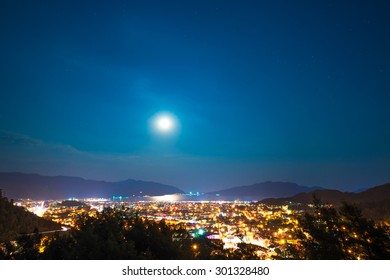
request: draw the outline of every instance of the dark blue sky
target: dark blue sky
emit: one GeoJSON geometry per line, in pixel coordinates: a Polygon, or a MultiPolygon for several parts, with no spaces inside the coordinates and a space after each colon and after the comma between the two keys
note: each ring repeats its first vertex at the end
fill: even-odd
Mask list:
{"type": "Polygon", "coordinates": [[[0,153],[0,171],[34,172],[47,175],[73,175],[97,179],[120,180],[129,178],[158,181],[189,189],[206,190],[270,180],[292,181],[301,184],[348,189],[356,189],[390,181],[390,1],[172,1],[9,1],[0,3],[0,153]],[[180,129],[170,137],[161,137],[149,129],[150,118],[162,111],[173,113],[180,122],[180,129]]]}

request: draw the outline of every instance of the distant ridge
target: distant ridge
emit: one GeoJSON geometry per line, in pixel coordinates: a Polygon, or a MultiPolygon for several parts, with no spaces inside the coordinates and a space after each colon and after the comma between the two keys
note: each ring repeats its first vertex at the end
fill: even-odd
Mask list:
{"type": "Polygon", "coordinates": [[[41,200],[54,199],[63,199],[71,197],[81,198],[94,197],[110,197],[114,195],[128,196],[163,195],[168,194],[185,193],[176,187],[153,182],[140,181],[131,179],[118,182],[110,182],[84,179],[79,177],[61,176],[44,176],[36,174],[31,174],[12,172],[0,172],[0,189],[2,189],[7,197],[16,199],[20,198],[43,199],[41,200]]]}
{"type": "Polygon", "coordinates": [[[214,196],[218,195],[222,197],[232,197],[236,199],[245,200],[260,200],[271,197],[273,198],[286,197],[294,195],[300,193],[304,192],[308,192],[321,188],[317,187],[313,188],[299,185],[295,183],[287,182],[276,182],[266,181],[268,182],[258,183],[246,186],[240,186],[222,190],[215,192],[210,192],[206,195],[214,196]]]}
{"type": "Polygon", "coordinates": [[[296,203],[307,204],[313,202],[313,196],[317,197],[324,203],[328,203],[338,207],[344,202],[352,203],[357,205],[362,208],[365,215],[366,216],[372,219],[378,219],[378,218],[390,220],[390,182],[382,185],[373,187],[357,193],[347,192],[343,192],[336,190],[317,190],[306,193],[300,193],[294,196],[279,198],[270,198],[262,200],[261,203],[273,205],[282,205],[291,202],[296,203]]]}

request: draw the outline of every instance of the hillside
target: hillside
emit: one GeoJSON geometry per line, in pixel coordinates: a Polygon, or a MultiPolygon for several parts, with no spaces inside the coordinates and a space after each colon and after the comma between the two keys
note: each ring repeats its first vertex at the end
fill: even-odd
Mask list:
{"type": "Polygon", "coordinates": [[[324,203],[328,203],[338,207],[345,201],[346,202],[355,204],[362,208],[366,217],[377,220],[378,219],[385,219],[390,220],[390,183],[370,188],[364,191],[357,193],[343,192],[336,190],[316,190],[311,192],[298,194],[290,197],[276,198],[270,198],[262,200],[260,203],[276,205],[283,205],[290,202],[296,203],[307,204],[313,202],[313,198],[314,196],[320,199],[324,203]]]}
{"type": "Polygon", "coordinates": [[[298,184],[286,182],[265,182],[261,183],[257,183],[252,185],[235,187],[214,192],[206,193],[210,196],[215,196],[217,195],[224,198],[230,198],[242,200],[261,200],[267,198],[274,197],[272,198],[288,197],[299,193],[312,191],[316,188],[312,188],[298,185],[298,184]]]}
{"type": "Polygon", "coordinates": [[[61,230],[61,225],[37,216],[32,213],[28,212],[25,208],[15,206],[5,198],[0,198],[0,242],[14,240],[19,234],[23,234],[32,233],[37,230],[41,232],[42,231],[61,230]]]}
{"type": "Polygon", "coordinates": [[[167,185],[151,182],[133,180],[129,180],[118,182],[112,182],[89,180],[77,177],[61,176],[43,176],[36,174],[12,173],[0,172],[0,188],[3,189],[7,197],[16,199],[21,198],[41,199],[45,200],[50,199],[63,199],[71,197],[83,198],[94,197],[110,197],[114,195],[130,196],[147,195],[159,195],[183,193],[183,191],[175,187],[167,185]]]}

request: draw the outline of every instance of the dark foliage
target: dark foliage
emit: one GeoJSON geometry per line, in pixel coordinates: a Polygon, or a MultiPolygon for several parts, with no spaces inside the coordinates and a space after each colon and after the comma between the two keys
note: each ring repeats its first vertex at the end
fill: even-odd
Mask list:
{"type": "Polygon", "coordinates": [[[13,243],[4,243],[0,251],[0,259],[73,259],[78,260],[113,259],[165,259],[169,260],[182,259],[256,259],[255,251],[257,250],[256,246],[241,244],[239,249],[234,251],[224,250],[221,242],[213,242],[205,237],[192,237],[181,225],[171,226],[167,225],[165,221],[153,221],[145,219],[124,209],[114,211],[110,209],[102,212],[96,217],[82,216],[78,221],[77,229],[73,229],[66,234],[59,233],[49,237],[38,235],[23,236],[13,243]]]}
{"type": "Polygon", "coordinates": [[[300,221],[300,225],[301,231],[297,233],[297,238],[301,240],[298,249],[295,249],[289,257],[296,259],[319,259],[323,260],[330,259],[390,259],[390,239],[389,232],[382,226],[364,218],[360,209],[354,205],[345,203],[337,210],[332,206],[321,204],[319,200],[315,199],[314,204],[314,208],[312,213],[306,213],[300,221]]]}
{"type": "MultiPolygon", "coordinates": [[[[0,243],[0,259],[67,259],[84,260],[107,259],[164,259],[168,260],[185,259],[258,259],[258,252],[267,249],[248,244],[239,244],[237,250],[225,250],[221,241],[212,241],[203,236],[194,237],[180,225],[170,226],[164,220],[154,221],[143,218],[127,209],[108,209],[94,217],[84,216],[80,217],[76,228],[64,233],[58,233],[49,237],[38,234],[24,235],[19,236],[15,242],[6,242],[0,243]]],[[[296,229],[295,238],[298,242],[280,247],[275,244],[276,259],[390,259],[390,240],[389,231],[382,226],[368,220],[363,217],[360,209],[353,205],[345,204],[338,210],[331,206],[322,204],[316,199],[313,210],[301,216],[299,229],[296,229]]]]}
{"type": "Polygon", "coordinates": [[[39,217],[29,212],[24,208],[15,206],[5,198],[0,198],[0,242],[16,240],[19,234],[28,234],[38,230],[39,231],[59,230],[61,227],[60,225],[48,220],[39,217]]]}

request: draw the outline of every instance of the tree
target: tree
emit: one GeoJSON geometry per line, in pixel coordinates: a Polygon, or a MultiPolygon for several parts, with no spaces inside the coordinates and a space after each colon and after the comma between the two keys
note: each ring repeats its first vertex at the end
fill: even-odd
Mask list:
{"type": "Polygon", "coordinates": [[[31,235],[23,235],[18,238],[16,242],[17,245],[14,248],[14,250],[12,256],[13,259],[24,260],[30,260],[39,259],[39,248],[42,236],[39,234],[33,234],[31,235]]]}
{"type": "Polygon", "coordinates": [[[188,239],[178,239],[174,241],[173,236],[185,236],[182,228],[170,228],[163,220],[159,222],[143,219],[136,215],[129,213],[124,210],[110,210],[102,211],[97,217],[81,217],[77,225],[77,229],[72,230],[68,236],[61,237],[57,235],[47,241],[46,248],[41,257],[47,259],[192,259],[194,256],[188,248],[188,239]]]}
{"type": "Polygon", "coordinates": [[[390,259],[390,236],[383,227],[376,225],[373,221],[365,219],[362,214],[361,209],[354,205],[343,203],[343,204],[339,211],[342,222],[342,229],[347,232],[346,243],[348,253],[353,256],[350,258],[369,259],[390,259]]]}
{"type": "Polygon", "coordinates": [[[337,210],[333,206],[321,204],[319,200],[314,197],[314,208],[312,213],[307,212],[300,220],[301,231],[297,235],[301,241],[299,245],[301,250],[295,250],[291,257],[299,259],[301,258],[308,259],[390,259],[390,240],[389,233],[382,227],[363,217],[362,212],[356,205],[345,203],[337,210]]]}
{"type": "Polygon", "coordinates": [[[344,239],[344,235],[340,228],[340,218],[337,212],[333,207],[329,207],[325,205],[322,205],[316,202],[314,208],[315,210],[313,214],[309,213],[305,213],[304,217],[300,221],[301,227],[305,235],[302,244],[302,250],[303,248],[305,258],[310,259],[346,259],[343,240],[344,239]]]}

